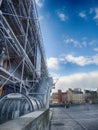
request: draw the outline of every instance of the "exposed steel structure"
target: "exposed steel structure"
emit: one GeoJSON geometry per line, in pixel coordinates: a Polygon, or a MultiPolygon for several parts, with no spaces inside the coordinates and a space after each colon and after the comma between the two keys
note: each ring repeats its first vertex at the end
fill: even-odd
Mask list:
{"type": "Polygon", "coordinates": [[[0,0],[0,98],[10,93],[21,93],[27,96],[31,96],[37,99],[39,99],[43,102],[44,106],[48,107],[49,105],[49,99],[50,87],[52,82],[51,78],[49,78],[45,59],[45,55],[43,46],[43,42],[40,29],[40,25],[38,20],[38,16],[36,8],[35,1],[33,0],[0,0]]]}

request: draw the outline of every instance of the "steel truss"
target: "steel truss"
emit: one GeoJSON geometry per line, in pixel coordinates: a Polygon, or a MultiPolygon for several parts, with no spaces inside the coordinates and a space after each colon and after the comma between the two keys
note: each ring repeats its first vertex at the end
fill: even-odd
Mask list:
{"type": "Polygon", "coordinates": [[[41,34],[37,11],[36,8],[35,1],[33,0],[1,0],[0,3],[0,9],[1,7],[0,14],[0,87],[3,89],[7,85],[7,89],[20,92],[21,93],[29,94],[33,93],[37,93],[37,88],[42,80],[48,76],[47,66],[45,60],[45,55],[44,51],[43,42],[41,34]]]}

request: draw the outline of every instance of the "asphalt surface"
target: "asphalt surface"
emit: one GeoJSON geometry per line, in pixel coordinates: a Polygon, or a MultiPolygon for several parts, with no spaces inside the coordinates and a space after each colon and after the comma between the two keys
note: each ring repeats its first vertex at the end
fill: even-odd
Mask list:
{"type": "Polygon", "coordinates": [[[49,109],[52,111],[52,115],[50,123],[50,130],[98,130],[98,105],[95,105],[86,104],[82,105],[70,106],[70,108],[67,108],[67,109],[63,107],[56,107],[49,109]]]}

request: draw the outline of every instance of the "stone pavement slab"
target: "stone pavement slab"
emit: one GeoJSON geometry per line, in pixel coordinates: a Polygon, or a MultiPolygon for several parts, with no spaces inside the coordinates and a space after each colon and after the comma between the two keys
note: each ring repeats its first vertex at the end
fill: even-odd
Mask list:
{"type": "Polygon", "coordinates": [[[52,109],[53,114],[52,117],[51,121],[50,122],[50,130],[98,130],[98,105],[77,105],[75,106],[70,106],[70,108],[68,109],[63,108],[65,107],[57,107],[52,109]]]}

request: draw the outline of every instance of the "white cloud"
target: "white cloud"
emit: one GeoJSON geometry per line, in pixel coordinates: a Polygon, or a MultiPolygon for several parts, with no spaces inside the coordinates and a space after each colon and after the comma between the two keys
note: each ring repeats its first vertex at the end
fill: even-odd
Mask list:
{"type": "Polygon", "coordinates": [[[86,17],[86,16],[85,12],[80,12],[79,15],[80,17],[85,19],[86,17]]]}
{"type": "Polygon", "coordinates": [[[67,17],[64,13],[57,12],[57,14],[61,21],[66,21],[68,19],[68,15],[67,17]]]}
{"type": "Polygon", "coordinates": [[[44,19],[48,19],[52,16],[51,15],[48,11],[47,13],[44,13],[44,15],[40,15],[39,18],[40,21],[44,19]]]}
{"type": "Polygon", "coordinates": [[[80,66],[84,66],[88,64],[90,63],[88,62],[90,62],[88,58],[82,57],[84,56],[75,57],[71,55],[67,55],[66,58],[67,62],[68,62],[79,65],[80,66]]]}
{"type": "Polygon", "coordinates": [[[98,8],[95,8],[95,14],[94,19],[97,20],[98,20],[98,8]]]}
{"type": "Polygon", "coordinates": [[[98,48],[94,48],[94,51],[98,51],[98,48]]]}
{"type": "Polygon", "coordinates": [[[80,40],[80,41],[76,39],[71,38],[67,36],[68,37],[64,36],[63,35],[64,41],[63,39],[64,43],[71,45],[69,44],[71,44],[75,47],[81,47],[79,48],[85,47],[92,46],[96,44],[98,42],[95,40],[88,41],[86,37],[84,37],[81,39],[80,40]]]}
{"type": "Polygon", "coordinates": [[[94,8],[90,8],[89,14],[92,14],[94,10],[92,9],[94,8]]]}
{"type": "Polygon", "coordinates": [[[59,69],[59,62],[57,58],[52,57],[47,59],[47,64],[49,69],[54,69],[55,70],[59,69]]]}
{"type": "Polygon", "coordinates": [[[39,19],[40,21],[44,19],[44,16],[39,16],[39,19]]]}
{"type": "Polygon", "coordinates": [[[43,1],[37,0],[35,0],[37,6],[39,6],[41,8],[43,5],[43,1]]]}
{"type": "Polygon", "coordinates": [[[61,59],[61,61],[65,61],[67,64],[67,62],[81,66],[84,66],[93,64],[98,65],[98,55],[90,56],[92,57],[86,56],[88,57],[81,56],[77,56],[77,57],[70,54],[69,55],[63,56],[61,59]]]}
{"type": "Polygon", "coordinates": [[[88,43],[91,45],[95,45],[96,44],[96,40],[93,40],[88,43]]]}
{"type": "Polygon", "coordinates": [[[81,46],[83,47],[87,47],[87,41],[85,40],[83,40],[81,46]]]}
{"type": "MultiPolygon", "coordinates": [[[[98,24],[98,7],[96,8],[91,8],[90,7],[89,12],[86,12],[90,15],[91,15],[92,18],[95,22],[97,26],[98,24]],[[92,16],[93,15],[95,16],[92,16]]],[[[86,15],[85,11],[83,11],[79,13],[79,16],[84,19],[87,19],[87,13],[86,15]]]]}
{"type": "Polygon", "coordinates": [[[65,91],[69,89],[67,88],[77,88],[88,89],[92,89],[93,90],[98,88],[98,71],[94,72],[84,73],[78,73],[66,76],[62,76],[57,78],[59,79],[55,87],[55,90],[52,91],[57,91],[58,89],[62,89],[60,90],[65,91]]]}
{"type": "Polygon", "coordinates": [[[66,38],[68,39],[64,39],[64,42],[67,44],[73,44],[76,48],[77,46],[81,47],[81,46],[80,42],[76,40],[71,38],[66,38]]]}

